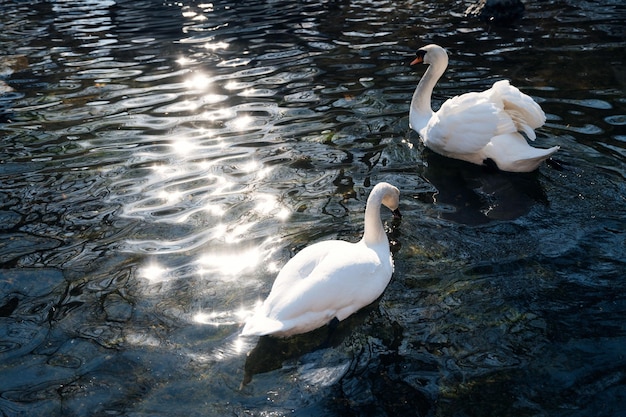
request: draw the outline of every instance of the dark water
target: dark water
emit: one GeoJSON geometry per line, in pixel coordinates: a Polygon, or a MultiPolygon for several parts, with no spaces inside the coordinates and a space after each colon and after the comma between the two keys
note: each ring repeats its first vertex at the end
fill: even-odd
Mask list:
{"type": "Polygon", "coordinates": [[[186,2],[148,1],[28,1],[0,1],[0,55],[20,55],[29,65],[1,71],[0,122],[0,416],[623,416],[626,409],[625,246],[626,185],[625,8],[621,0],[528,2],[524,18],[513,27],[490,27],[462,16],[467,2],[307,1],[186,2]],[[399,224],[383,213],[395,251],[396,272],[381,300],[342,323],[329,337],[324,330],[285,340],[237,338],[243,318],[269,290],[277,270],[298,250],[312,241],[332,238],[359,239],[367,191],[380,180],[401,188],[403,217],[399,224]],[[538,132],[537,146],[562,145],[554,164],[527,176],[496,173],[426,153],[408,127],[408,105],[421,72],[407,67],[414,49],[433,41],[450,49],[450,67],[433,94],[436,103],[461,92],[485,88],[504,77],[541,103],[549,120],[538,132]]]}

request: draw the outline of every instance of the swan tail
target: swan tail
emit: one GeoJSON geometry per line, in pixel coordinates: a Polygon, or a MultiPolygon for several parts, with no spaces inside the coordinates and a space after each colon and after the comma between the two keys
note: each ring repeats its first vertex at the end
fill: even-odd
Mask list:
{"type": "Polygon", "coordinates": [[[533,147],[529,145],[521,134],[515,133],[497,136],[493,138],[488,146],[484,150],[485,159],[490,159],[495,162],[499,169],[503,171],[516,172],[531,172],[538,168],[540,164],[561,148],[557,146],[545,149],[533,147]]]}
{"type": "Polygon", "coordinates": [[[553,154],[561,148],[559,146],[555,146],[547,149],[533,148],[533,155],[525,158],[521,158],[513,162],[517,172],[530,172],[536,169],[546,160],[553,154]]]}
{"type": "Polygon", "coordinates": [[[261,336],[279,333],[285,330],[284,327],[285,327],[284,323],[274,319],[259,315],[254,315],[247,321],[244,327],[241,332],[241,336],[261,336]]]}

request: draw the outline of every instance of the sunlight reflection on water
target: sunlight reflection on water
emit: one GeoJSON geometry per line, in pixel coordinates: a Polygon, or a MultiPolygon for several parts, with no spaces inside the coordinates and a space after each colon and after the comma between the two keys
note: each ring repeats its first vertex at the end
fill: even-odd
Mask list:
{"type": "Polygon", "coordinates": [[[622,392],[623,338],[617,318],[623,317],[623,236],[624,155],[621,33],[623,10],[616,2],[527,2],[527,16],[512,28],[484,27],[453,10],[460,2],[260,2],[166,3],[140,0],[41,2],[32,7],[11,0],[3,2],[1,46],[6,53],[25,54],[29,68],[4,79],[13,91],[1,96],[0,227],[0,289],[0,414],[15,415],[176,415],[321,415],[545,415],[570,409],[579,417],[618,403],[622,392]],[[331,338],[325,331],[287,340],[240,338],[240,325],[269,291],[277,272],[295,252],[312,242],[336,237],[354,241],[360,237],[367,190],[383,179],[402,189],[402,227],[391,231],[395,247],[396,272],[381,301],[341,324],[331,338]],[[430,156],[408,130],[407,111],[411,93],[421,73],[405,65],[415,48],[433,41],[450,47],[451,65],[433,95],[435,106],[454,94],[487,87],[494,79],[507,78],[541,102],[549,122],[537,132],[542,143],[559,144],[563,170],[543,167],[534,175],[511,177],[430,156]]]}
{"type": "MultiPolygon", "coordinates": [[[[263,126],[267,123],[246,113],[249,105],[217,108],[212,106],[226,99],[226,95],[206,94],[207,89],[213,88],[216,79],[200,71],[190,71],[184,78],[182,84],[189,94],[200,97],[196,99],[190,98],[158,107],[155,111],[162,114],[196,112],[200,115],[193,123],[222,121],[224,125],[218,125],[217,129],[207,126],[171,135],[168,141],[170,151],[166,148],[151,150],[139,147],[133,158],[144,166],[151,161],[150,171],[141,170],[144,174],[142,180],[126,186],[132,197],[121,207],[125,216],[169,224],[193,224],[184,237],[169,240],[163,236],[147,239],[131,239],[126,242],[126,251],[148,253],[152,256],[188,252],[194,250],[201,252],[187,269],[193,274],[215,280],[238,280],[241,274],[255,270],[263,262],[268,262],[278,241],[270,235],[251,249],[237,244],[245,241],[257,224],[269,218],[285,221],[290,215],[290,209],[282,204],[276,195],[256,191],[247,185],[261,182],[272,173],[272,168],[264,165],[252,155],[232,148],[224,134],[232,137],[235,132],[243,132],[255,126],[263,126]],[[238,222],[231,223],[224,219],[234,205],[250,202],[244,212],[240,212],[238,222]],[[218,242],[217,248],[201,250],[213,243],[218,242]]],[[[149,259],[138,275],[154,283],[180,278],[179,274],[158,265],[149,259]]],[[[236,78],[229,78],[224,88],[233,90],[242,89],[236,78]]],[[[182,66],[193,64],[192,60],[180,57],[176,62],[182,66]]],[[[223,43],[210,48],[205,43],[205,48],[214,50],[228,46],[223,43]]],[[[248,89],[241,94],[253,95],[252,90],[248,89]]],[[[269,270],[275,269],[270,263],[269,270]]],[[[188,271],[182,276],[190,276],[188,271]]]]}
{"type": "Polygon", "coordinates": [[[252,269],[258,266],[263,258],[258,248],[254,248],[243,251],[236,251],[232,253],[227,252],[223,253],[212,253],[201,256],[197,261],[201,268],[199,274],[209,274],[216,271],[221,275],[225,277],[233,277],[230,279],[237,280],[240,274],[249,269],[252,269]]]}
{"type": "Polygon", "coordinates": [[[238,311],[218,312],[213,311],[209,313],[203,312],[196,313],[193,317],[193,321],[198,323],[216,326],[229,325],[235,325],[240,323],[246,319],[251,313],[251,311],[240,308],[238,311]]]}

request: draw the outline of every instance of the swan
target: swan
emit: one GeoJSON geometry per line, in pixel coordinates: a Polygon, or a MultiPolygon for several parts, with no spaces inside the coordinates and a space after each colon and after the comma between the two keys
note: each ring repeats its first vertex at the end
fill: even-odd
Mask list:
{"type": "Polygon", "coordinates": [[[382,294],[392,276],[393,264],[387,237],[380,218],[380,209],[381,203],[392,210],[395,217],[401,217],[399,209],[399,191],[396,187],[385,182],[380,182],[373,188],[367,200],[364,223],[364,233],[362,239],[356,243],[338,240],[331,240],[319,242],[306,247],[295,255],[278,273],[269,295],[246,322],[241,332],[241,336],[256,336],[271,335],[284,337],[308,332],[316,329],[336,319],[340,321],[373,302],[382,294]]]}
{"type": "Polygon", "coordinates": [[[445,48],[432,44],[419,49],[411,65],[422,63],[429,65],[413,94],[409,114],[410,127],[419,134],[425,146],[442,155],[480,165],[490,161],[496,164],[499,170],[513,172],[531,172],[558,150],[559,146],[543,149],[530,146],[526,139],[534,140],[536,136],[534,130],[545,123],[546,117],[540,106],[528,96],[522,93],[506,80],[497,81],[490,89],[482,92],[470,92],[452,98],[444,102],[438,111],[434,112],[431,107],[431,97],[434,86],[447,68],[448,56],[445,48]]]}

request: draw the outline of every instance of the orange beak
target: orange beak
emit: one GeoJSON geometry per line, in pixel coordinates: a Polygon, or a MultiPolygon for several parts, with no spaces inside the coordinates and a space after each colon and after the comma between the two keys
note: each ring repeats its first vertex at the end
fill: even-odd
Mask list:
{"type": "Polygon", "coordinates": [[[417,64],[419,64],[423,62],[423,56],[417,56],[410,64],[411,66],[417,64]]]}

